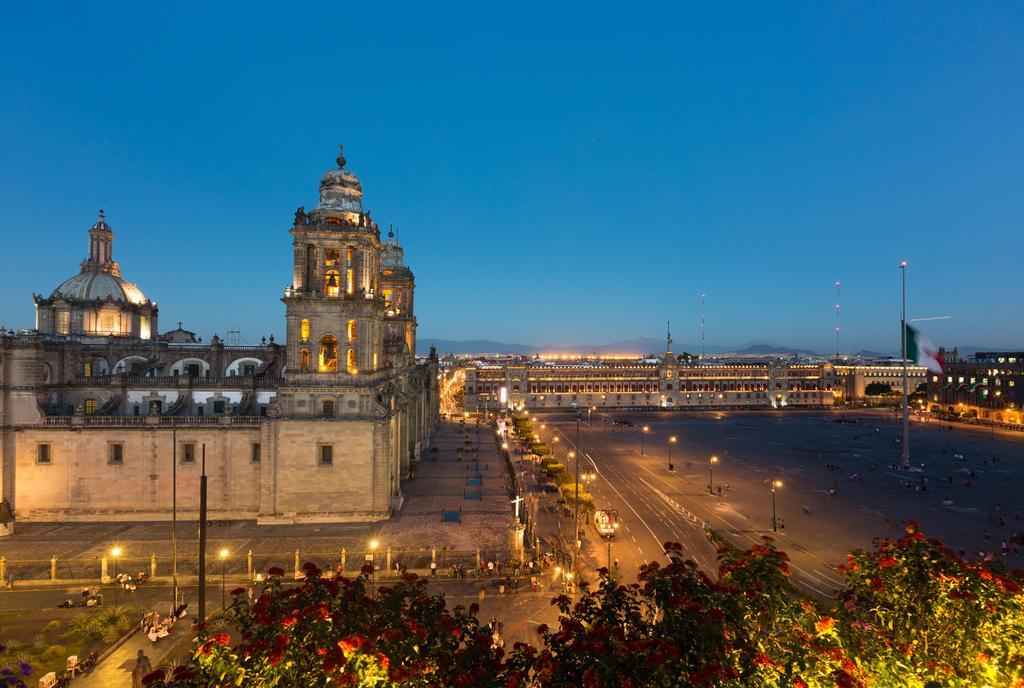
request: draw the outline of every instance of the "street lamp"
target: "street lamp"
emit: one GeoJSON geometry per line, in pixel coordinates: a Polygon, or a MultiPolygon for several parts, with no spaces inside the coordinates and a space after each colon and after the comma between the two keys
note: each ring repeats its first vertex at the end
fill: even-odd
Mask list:
{"type": "Polygon", "coordinates": [[[110,551],[114,559],[114,584],[115,588],[114,593],[114,608],[116,609],[118,605],[117,603],[120,584],[118,577],[118,564],[119,558],[122,553],[122,549],[119,547],[115,547],[110,551]]]}
{"type": "Polygon", "coordinates": [[[373,588],[372,588],[376,573],[376,552],[379,546],[379,542],[376,538],[370,539],[369,546],[371,553],[370,557],[371,563],[371,598],[372,596],[373,588]]]}
{"type": "Polygon", "coordinates": [[[644,456],[644,442],[645,436],[649,431],[649,427],[645,425],[642,427],[641,444],[641,449],[640,454],[644,456]]]}
{"type": "Polygon", "coordinates": [[[668,441],[668,470],[673,472],[674,468],[672,461],[671,454],[672,446],[677,440],[676,436],[671,436],[668,441]]]}
{"type": "Polygon", "coordinates": [[[226,609],[226,561],[229,555],[229,551],[225,548],[219,550],[218,555],[221,561],[222,577],[222,610],[226,609]]]}
{"type": "Polygon", "coordinates": [[[773,528],[773,532],[777,532],[778,528],[778,521],[776,515],[776,505],[775,494],[777,489],[782,487],[783,484],[781,480],[773,478],[771,482],[772,513],[773,528]]]}
{"type": "Polygon", "coordinates": [[[713,468],[714,464],[718,462],[718,458],[715,454],[709,457],[709,493],[713,495],[714,494],[713,479],[713,468]]]}

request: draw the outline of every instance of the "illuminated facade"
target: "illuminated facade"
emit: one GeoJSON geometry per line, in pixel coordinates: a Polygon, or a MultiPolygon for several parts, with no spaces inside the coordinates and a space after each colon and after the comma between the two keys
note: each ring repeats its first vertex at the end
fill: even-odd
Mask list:
{"type": "Polygon", "coordinates": [[[159,520],[171,517],[171,456],[177,455],[179,507],[185,519],[195,506],[195,489],[203,455],[210,481],[210,517],[274,523],[377,520],[386,517],[402,504],[401,478],[428,443],[438,414],[437,356],[418,363],[414,356],[416,321],[412,310],[413,277],[393,236],[383,243],[377,226],[361,208],[361,184],[339,154],[338,165],[322,176],[318,207],[309,213],[299,208],[292,225],[293,280],[284,294],[287,340],[283,347],[271,339],[254,346],[228,346],[216,336],[207,344],[182,328],[157,335],[157,306],[123,278],[111,255],[113,234],[103,216],[90,230],[90,251],[79,274],[66,281],[47,298],[36,296],[37,329],[0,333],[0,492],[15,508],[18,520],[159,520]]]}
{"type": "Polygon", "coordinates": [[[927,408],[932,412],[972,419],[978,419],[1016,425],[1024,424],[1024,352],[979,352],[971,359],[961,359],[955,351],[945,354],[947,369],[944,374],[928,373],[927,408]]]}
{"type": "Polygon", "coordinates": [[[528,359],[475,363],[465,370],[464,407],[471,411],[503,408],[501,396],[503,387],[509,404],[515,408],[538,409],[568,408],[575,404],[581,407],[646,408],[691,408],[820,407],[834,404],[835,371],[832,364],[756,363],[727,363],[682,364],[669,352],[659,358],[620,360],[596,360],[571,362],[528,359]]]}

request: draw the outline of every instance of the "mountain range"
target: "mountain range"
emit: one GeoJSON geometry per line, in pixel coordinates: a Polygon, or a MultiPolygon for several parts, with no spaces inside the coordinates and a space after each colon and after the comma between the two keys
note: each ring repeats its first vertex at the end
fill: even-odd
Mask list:
{"type": "MultiPolygon", "coordinates": [[[[641,337],[604,344],[595,344],[566,346],[514,344],[485,340],[451,340],[431,338],[418,339],[416,352],[425,356],[433,345],[440,354],[474,354],[478,353],[531,355],[540,354],[555,354],[644,355],[664,352],[666,345],[663,338],[646,335],[641,337]]],[[[789,354],[818,355],[813,351],[791,347],[779,346],[763,340],[755,340],[733,348],[716,345],[705,345],[704,349],[707,354],[732,353],[754,355],[785,355],[789,354]]],[[[676,353],[688,352],[695,353],[700,351],[700,344],[682,345],[674,342],[671,349],[676,353]]]]}
{"type": "MultiPolygon", "coordinates": [[[[420,338],[417,343],[417,354],[427,355],[431,347],[435,347],[439,354],[511,354],[526,355],[563,354],[634,355],[659,354],[665,350],[665,339],[648,335],[604,344],[577,345],[567,346],[512,344],[483,339],[475,340],[452,340],[432,338],[420,338]]],[[[718,345],[705,345],[704,350],[707,354],[769,355],[801,355],[806,356],[827,355],[832,352],[817,352],[807,349],[778,345],[767,340],[755,339],[731,348],[718,345]]],[[[957,349],[961,357],[968,357],[980,351],[999,351],[1000,348],[968,346],[962,346],[957,349]]],[[[862,350],[853,355],[862,358],[899,357],[899,352],[884,353],[868,350],[862,350]]],[[[684,345],[673,342],[672,349],[677,355],[684,352],[697,353],[701,350],[699,344],[684,345]]]]}

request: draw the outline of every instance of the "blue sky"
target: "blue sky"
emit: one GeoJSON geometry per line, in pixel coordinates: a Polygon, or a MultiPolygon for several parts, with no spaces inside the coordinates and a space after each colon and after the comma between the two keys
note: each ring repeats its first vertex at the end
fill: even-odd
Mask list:
{"type": "Polygon", "coordinates": [[[419,336],[545,344],[598,343],[662,333],[667,318],[680,345],[698,341],[699,294],[707,293],[707,342],[729,346],[759,338],[828,352],[834,345],[834,282],[842,281],[842,349],[898,349],[899,260],[910,261],[910,316],[952,316],[920,325],[937,344],[1024,348],[1020,299],[1024,206],[1024,5],[1017,3],[754,3],[720,8],[592,3],[508,5],[334,3],[317,8],[271,4],[9,5],[0,32],[0,218],[6,245],[0,271],[0,325],[32,326],[32,292],[48,292],[78,269],[98,207],[105,207],[124,275],[159,302],[164,330],[182,320],[205,337],[237,326],[248,341],[283,330],[282,290],[290,279],[290,223],[296,205],[315,206],[318,182],[342,142],[377,222],[395,224],[417,278],[419,336]]]}

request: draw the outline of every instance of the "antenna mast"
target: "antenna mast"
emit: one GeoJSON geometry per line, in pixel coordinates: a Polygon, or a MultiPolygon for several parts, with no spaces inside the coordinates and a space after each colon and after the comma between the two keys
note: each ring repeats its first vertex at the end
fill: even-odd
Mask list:
{"type": "Polygon", "coordinates": [[[841,297],[840,282],[836,280],[835,285],[835,291],[836,295],[835,302],[835,342],[836,340],[835,357],[836,361],[838,362],[840,355],[840,333],[841,329],[840,324],[841,297]]]}
{"type": "Polygon", "coordinates": [[[702,293],[700,298],[701,304],[700,329],[701,342],[700,357],[703,361],[705,354],[705,294],[702,293]]]}

